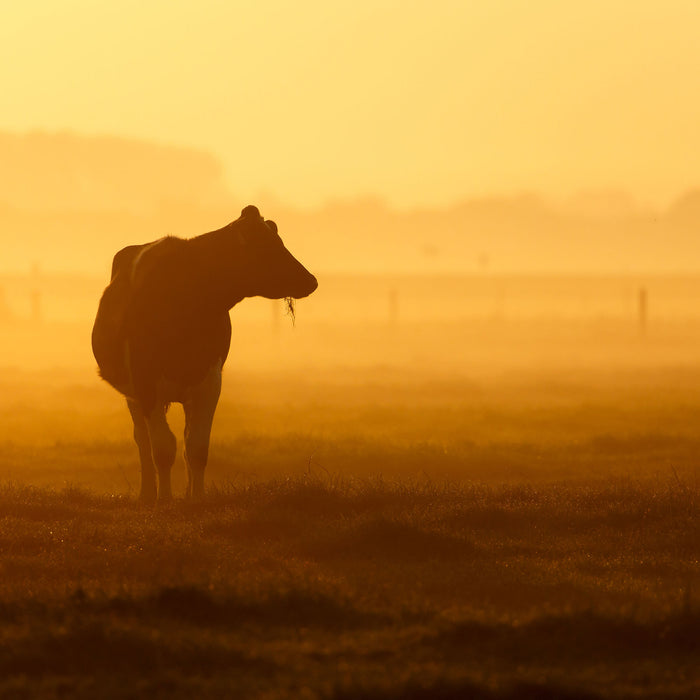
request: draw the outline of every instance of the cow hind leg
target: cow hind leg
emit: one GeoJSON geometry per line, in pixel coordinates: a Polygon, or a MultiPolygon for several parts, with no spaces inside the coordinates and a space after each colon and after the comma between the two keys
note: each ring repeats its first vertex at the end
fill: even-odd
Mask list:
{"type": "Polygon", "coordinates": [[[158,479],[158,500],[162,502],[168,501],[172,499],[171,471],[176,455],[176,439],[168,425],[166,417],[166,408],[163,404],[148,412],[145,419],[151,444],[152,460],[157,471],[158,479]]]}
{"type": "Polygon", "coordinates": [[[217,363],[209,372],[204,380],[192,394],[189,400],[184,403],[185,417],[185,457],[188,473],[187,497],[200,498],[204,495],[204,473],[208,458],[208,453],[212,424],[221,389],[221,363],[217,363]]]}
{"type": "Polygon", "coordinates": [[[150,504],[156,500],[157,490],[155,465],[153,461],[150,437],[144,414],[139,403],[131,399],[127,399],[127,403],[133,422],[133,436],[138,448],[141,468],[140,501],[150,504]]]}

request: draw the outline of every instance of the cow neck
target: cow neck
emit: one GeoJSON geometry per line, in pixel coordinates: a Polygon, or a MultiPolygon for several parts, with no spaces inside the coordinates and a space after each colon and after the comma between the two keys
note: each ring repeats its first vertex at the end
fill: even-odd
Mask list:
{"type": "Polygon", "coordinates": [[[210,308],[230,309],[247,296],[245,287],[246,271],[241,247],[237,245],[237,239],[232,238],[229,226],[198,236],[188,241],[191,247],[192,269],[194,276],[192,285],[203,304],[210,308]]]}

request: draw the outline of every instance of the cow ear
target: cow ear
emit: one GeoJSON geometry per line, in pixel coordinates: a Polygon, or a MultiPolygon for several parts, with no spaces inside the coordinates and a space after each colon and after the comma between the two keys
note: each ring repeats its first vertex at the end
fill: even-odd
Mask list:
{"type": "Polygon", "coordinates": [[[249,205],[244,207],[241,213],[241,218],[246,218],[257,219],[261,218],[259,210],[253,205],[249,205]]]}
{"type": "Polygon", "coordinates": [[[265,223],[274,233],[278,233],[278,229],[276,224],[274,221],[270,220],[266,220],[265,223]]]}

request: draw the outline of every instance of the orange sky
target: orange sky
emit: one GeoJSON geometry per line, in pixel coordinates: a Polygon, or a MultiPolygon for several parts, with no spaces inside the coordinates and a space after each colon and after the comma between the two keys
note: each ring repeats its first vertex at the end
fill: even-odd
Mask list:
{"type": "Polygon", "coordinates": [[[108,3],[91,0],[32,0],[3,6],[0,40],[0,131],[70,130],[92,134],[114,134],[198,147],[219,155],[235,195],[243,200],[265,191],[300,206],[360,193],[376,193],[399,205],[446,203],[467,195],[527,189],[563,196],[582,188],[623,187],[644,201],[662,204],[700,181],[697,164],[700,147],[700,43],[700,3],[693,0],[426,0],[330,2],[326,0],[124,0],[108,3]]]}

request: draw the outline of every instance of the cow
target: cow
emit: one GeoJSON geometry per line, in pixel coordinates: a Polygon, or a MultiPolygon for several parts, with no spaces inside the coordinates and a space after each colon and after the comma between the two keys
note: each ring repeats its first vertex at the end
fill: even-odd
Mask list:
{"type": "Polygon", "coordinates": [[[230,309],[246,297],[260,296],[272,299],[298,299],[310,295],[318,286],[317,280],[286,248],[273,221],[264,219],[255,205],[244,207],[239,218],[222,228],[188,239],[170,236],[145,244],[127,246],[114,255],[110,283],[103,292],[92,331],[92,347],[100,376],[125,397],[133,422],[133,434],[139,453],[141,469],[140,500],[147,503],[172,499],[171,470],[176,454],[176,439],[168,425],[166,414],[170,403],[182,403],[185,414],[184,446],[188,477],[187,495],[196,498],[204,495],[204,473],[207,461],[211,428],[221,388],[222,368],[228,356],[231,338],[230,309]]]}

